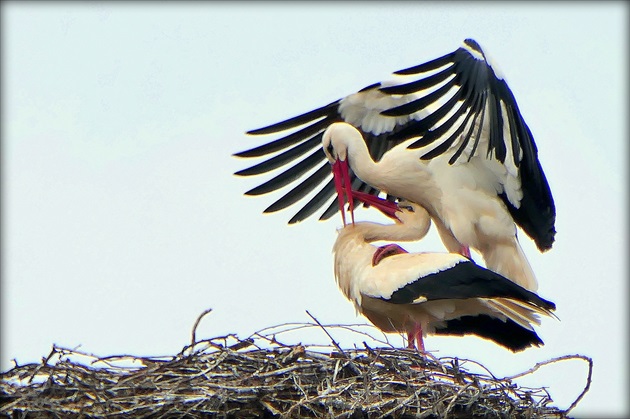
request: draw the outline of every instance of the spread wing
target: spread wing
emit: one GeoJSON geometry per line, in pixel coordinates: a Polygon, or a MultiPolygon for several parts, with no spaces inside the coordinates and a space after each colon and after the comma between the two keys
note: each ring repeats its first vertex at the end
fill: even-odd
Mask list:
{"type": "MultiPolygon", "coordinates": [[[[409,148],[429,147],[421,159],[430,159],[443,155],[448,155],[450,164],[464,164],[475,156],[482,156],[488,163],[487,170],[492,171],[502,189],[497,192],[508,208],[515,222],[533,239],[541,251],[551,248],[555,234],[555,206],[548,183],[539,161],[532,133],[522,117],[514,96],[503,77],[474,40],[467,39],[460,48],[439,58],[395,73],[396,80],[372,84],[355,93],[314,110],[275,124],[247,132],[252,135],[281,135],[271,142],[234,155],[249,158],[265,158],[262,162],[236,173],[241,176],[250,176],[280,170],[274,178],[245,193],[249,195],[262,195],[290,185],[291,189],[264,211],[272,212],[287,208],[316,191],[302,206],[289,222],[300,222],[324,207],[320,219],[328,219],[338,211],[333,198],[335,191],[331,172],[321,146],[323,131],[333,122],[348,122],[361,131],[372,158],[377,161],[389,150],[404,141],[417,138],[409,148]]],[[[376,195],[381,192],[366,184],[351,173],[354,189],[376,195]]]]}

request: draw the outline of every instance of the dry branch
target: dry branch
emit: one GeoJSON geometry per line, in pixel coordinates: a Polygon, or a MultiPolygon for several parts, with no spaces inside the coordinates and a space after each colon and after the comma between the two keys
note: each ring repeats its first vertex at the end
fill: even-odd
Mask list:
{"type": "Polygon", "coordinates": [[[50,355],[38,364],[17,365],[0,376],[0,415],[16,418],[175,418],[242,417],[377,418],[382,417],[405,418],[564,418],[589,389],[593,361],[583,355],[570,355],[543,362],[520,374],[498,379],[477,362],[452,358],[439,358],[405,349],[395,349],[384,342],[384,347],[359,349],[341,349],[327,331],[337,328],[355,330],[348,326],[323,326],[315,319],[316,324],[287,324],[265,329],[242,341],[233,335],[198,341],[194,336],[203,312],[193,327],[192,342],[177,355],[169,357],[144,357],[125,355],[103,358],[74,349],[54,347],[50,355]],[[581,358],[590,365],[585,390],[565,412],[551,405],[551,399],[545,389],[521,389],[512,379],[535,372],[543,364],[581,358]],[[307,327],[323,328],[333,343],[328,348],[281,344],[276,337],[284,332],[307,327]],[[462,367],[463,362],[480,365],[488,374],[471,373],[462,367]]]}

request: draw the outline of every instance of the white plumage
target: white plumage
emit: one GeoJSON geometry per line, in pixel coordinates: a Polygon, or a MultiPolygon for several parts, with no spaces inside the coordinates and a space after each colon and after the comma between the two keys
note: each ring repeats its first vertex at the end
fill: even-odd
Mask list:
{"type": "Polygon", "coordinates": [[[496,162],[477,156],[472,157],[466,164],[448,165],[448,155],[440,155],[428,161],[420,158],[425,151],[421,148],[409,150],[407,142],[402,143],[385,153],[380,161],[374,162],[371,158],[360,132],[348,123],[334,123],[323,134],[323,147],[330,161],[335,164],[348,164],[356,176],[368,184],[390,195],[400,197],[418,203],[428,210],[435,223],[441,238],[449,251],[463,253],[462,249],[472,247],[482,254],[488,268],[505,276],[529,290],[537,290],[537,281],[516,237],[516,226],[504,203],[497,195],[496,186],[498,182],[486,168],[486,163],[496,164],[496,162]]]}
{"type": "Polygon", "coordinates": [[[344,295],[353,302],[357,310],[384,332],[407,332],[410,347],[417,340],[419,349],[423,349],[422,335],[437,333],[451,335],[475,334],[492,340],[514,351],[543,343],[533,330],[533,325],[539,324],[538,314],[550,315],[555,306],[503,277],[479,266],[457,253],[404,253],[386,257],[374,264],[374,255],[380,249],[370,243],[381,240],[394,241],[420,240],[428,231],[430,220],[428,213],[417,204],[405,202],[396,214],[399,220],[395,225],[385,225],[369,222],[358,222],[340,229],[333,249],[335,278],[344,295]]]}
{"type": "MultiPolygon", "coordinates": [[[[333,197],[335,188],[322,144],[324,132],[328,127],[327,138],[334,139],[333,131],[344,122],[358,129],[355,149],[350,152],[349,189],[376,195],[383,192],[420,203],[429,211],[448,250],[467,254],[468,246],[476,249],[483,255],[486,265],[533,291],[538,285],[516,238],[516,225],[520,226],[536,243],[540,251],[551,248],[555,235],[555,208],[550,189],[540,163],[532,133],[522,117],[514,96],[503,77],[474,40],[467,39],[460,48],[441,57],[395,73],[395,80],[373,84],[330,104],[282,122],[248,132],[257,135],[287,132],[283,137],[235,155],[250,158],[266,156],[266,160],[235,174],[245,176],[257,175],[280,169],[280,173],[245,194],[262,195],[290,185],[290,190],[264,211],[273,212],[286,208],[311,195],[289,223],[302,221],[324,206],[321,219],[330,218],[338,209],[333,197]]],[[[342,146],[333,144],[332,160],[345,152],[342,146]]],[[[349,140],[343,140],[347,148],[354,147],[349,140]]]]}

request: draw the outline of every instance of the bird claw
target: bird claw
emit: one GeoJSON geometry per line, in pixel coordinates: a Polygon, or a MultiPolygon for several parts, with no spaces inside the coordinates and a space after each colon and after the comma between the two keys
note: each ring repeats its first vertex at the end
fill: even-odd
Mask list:
{"type": "Polygon", "coordinates": [[[376,266],[384,258],[398,254],[409,253],[398,245],[392,243],[379,247],[375,252],[372,259],[372,266],[376,266]]]}

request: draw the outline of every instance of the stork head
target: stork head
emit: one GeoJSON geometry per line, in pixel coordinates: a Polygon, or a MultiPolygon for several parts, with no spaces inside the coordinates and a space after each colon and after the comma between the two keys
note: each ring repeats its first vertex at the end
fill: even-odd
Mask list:
{"type": "Polygon", "coordinates": [[[427,234],[431,225],[431,219],[427,210],[419,204],[406,200],[402,200],[397,203],[398,209],[395,214],[400,223],[411,229],[413,229],[417,232],[417,236],[421,238],[427,234]]]}
{"type": "Polygon", "coordinates": [[[407,200],[402,200],[397,203],[365,193],[354,191],[353,195],[355,199],[372,206],[380,211],[384,214],[398,223],[405,225],[408,229],[412,229],[416,231],[416,236],[420,238],[426,236],[431,224],[431,219],[429,214],[425,208],[418,204],[407,200]]]}
{"type": "Polygon", "coordinates": [[[348,155],[348,142],[355,140],[357,136],[362,142],[362,137],[359,131],[351,125],[346,123],[332,123],[325,131],[322,138],[322,146],[325,154],[332,166],[333,177],[337,194],[339,207],[341,212],[344,226],[346,225],[345,212],[344,208],[346,197],[349,204],[353,224],[354,222],[354,201],[352,187],[352,181],[349,168],[348,155]]]}
{"type": "Polygon", "coordinates": [[[324,132],[322,139],[322,146],[325,154],[330,163],[335,164],[338,160],[347,161],[348,147],[349,143],[358,139],[362,140],[361,133],[356,128],[349,124],[344,122],[338,122],[330,125],[324,132]]]}
{"type": "Polygon", "coordinates": [[[399,200],[397,204],[397,212],[399,212],[397,218],[403,223],[410,222],[422,218],[429,217],[428,213],[425,208],[418,204],[407,200],[399,200]]]}

